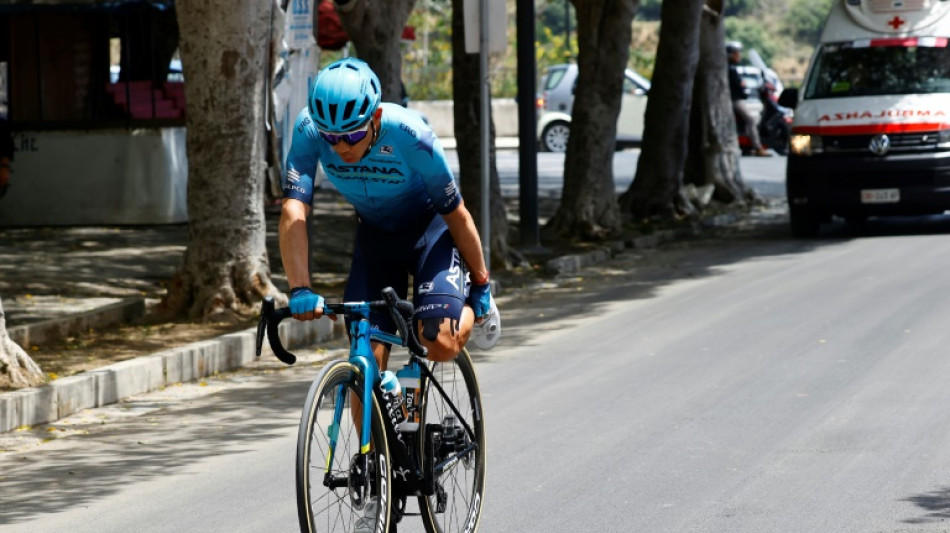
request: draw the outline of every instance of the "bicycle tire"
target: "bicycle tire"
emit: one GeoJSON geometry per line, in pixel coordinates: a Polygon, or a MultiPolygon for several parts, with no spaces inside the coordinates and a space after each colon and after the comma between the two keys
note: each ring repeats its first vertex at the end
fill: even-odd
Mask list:
{"type": "Polygon", "coordinates": [[[371,531],[386,533],[390,526],[391,486],[391,463],[382,414],[377,398],[373,395],[371,423],[371,453],[364,455],[359,453],[359,435],[350,407],[353,398],[362,398],[362,378],[358,368],[346,361],[333,361],[326,366],[312,384],[306,398],[299,428],[296,457],[296,488],[298,515],[301,532],[307,533],[330,533],[338,531],[353,531],[356,523],[363,515],[374,493],[378,503],[371,531]],[[343,410],[340,427],[336,429],[337,442],[330,470],[335,487],[325,486],[325,475],[328,462],[332,421],[341,386],[349,391],[342,394],[343,410]]]}
{"type": "MultiPolygon", "coordinates": [[[[474,533],[477,529],[484,501],[486,451],[484,421],[480,392],[472,359],[464,348],[454,360],[444,363],[429,363],[430,370],[465,419],[475,436],[476,449],[450,467],[436,479],[437,494],[431,495],[422,494],[418,497],[420,513],[427,533],[474,533]],[[439,512],[439,491],[445,491],[445,509],[439,512]]],[[[438,448],[443,442],[446,418],[456,416],[437,389],[426,380],[425,389],[420,406],[421,418],[418,448],[423,469],[432,467],[443,454],[436,450],[436,458],[432,458],[427,450],[438,448]]],[[[461,424],[452,424],[454,434],[465,433],[461,424]]],[[[468,444],[468,435],[462,445],[468,444]]]]}

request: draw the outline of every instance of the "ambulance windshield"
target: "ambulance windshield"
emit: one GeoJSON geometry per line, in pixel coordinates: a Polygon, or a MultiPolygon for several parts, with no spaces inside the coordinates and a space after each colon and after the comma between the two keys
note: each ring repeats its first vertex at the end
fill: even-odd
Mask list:
{"type": "Polygon", "coordinates": [[[805,88],[804,99],[811,99],[863,96],[938,93],[950,93],[950,49],[945,38],[927,39],[886,39],[827,44],[822,46],[805,88]]]}

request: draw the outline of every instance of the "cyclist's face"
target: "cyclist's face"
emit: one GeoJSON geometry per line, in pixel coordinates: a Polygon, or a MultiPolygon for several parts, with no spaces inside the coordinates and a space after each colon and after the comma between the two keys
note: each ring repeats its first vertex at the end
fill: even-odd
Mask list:
{"type": "Polygon", "coordinates": [[[333,145],[333,149],[345,163],[356,163],[364,156],[372,143],[374,142],[381,123],[381,116],[382,110],[378,109],[371,120],[373,123],[370,128],[370,133],[357,143],[352,145],[342,141],[333,145]]]}

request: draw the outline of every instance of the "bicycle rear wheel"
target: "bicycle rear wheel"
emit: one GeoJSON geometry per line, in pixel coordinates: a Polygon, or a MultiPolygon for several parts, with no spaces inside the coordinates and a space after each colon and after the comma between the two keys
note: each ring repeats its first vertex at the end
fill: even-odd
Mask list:
{"type": "Polygon", "coordinates": [[[433,383],[427,379],[423,384],[425,392],[420,406],[421,417],[419,450],[424,471],[434,476],[435,493],[431,495],[423,494],[419,495],[419,508],[427,533],[474,533],[477,529],[484,493],[486,445],[480,393],[472,361],[467,351],[463,349],[453,361],[429,364],[430,370],[448,398],[444,397],[433,383]],[[450,402],[457,408],[458,414],[450,407],[450,402]],[[432,471],[440,467],[439,473],[432,471]]]}
{"type": "Polygon", "coordinates": [[[328,364],[313,383],[307,396],[299,428],[296,463],[296,482],[298,515],[301,531],[307,533],[366,531],[388,531],[391,500],[391,464],[381,411],[374,394],[372,406],[370,448],[369,453],[360,453],[359,424],[354,422],[354,412],[359,412],[363,389],[361,375],[355,366],[345,361],[335,361],[328,364]]]}

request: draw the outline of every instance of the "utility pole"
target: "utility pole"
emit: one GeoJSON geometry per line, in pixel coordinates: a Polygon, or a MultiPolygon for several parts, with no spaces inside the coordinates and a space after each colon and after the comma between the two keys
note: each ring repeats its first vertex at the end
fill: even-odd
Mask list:
{"type": "Polygon", "coordinates": [[[535,133],[537,125],[535,41],[535,14],[533,1],[517,2],[516,22],[517,34],[517,90],[519,137],[519,225],[521,244],[526,247],[536,247],[540,245],[538,220],[537,139],[535,133]]]}

